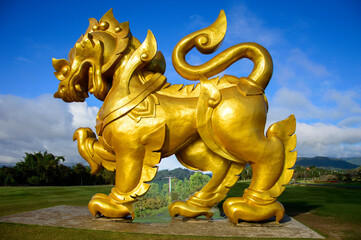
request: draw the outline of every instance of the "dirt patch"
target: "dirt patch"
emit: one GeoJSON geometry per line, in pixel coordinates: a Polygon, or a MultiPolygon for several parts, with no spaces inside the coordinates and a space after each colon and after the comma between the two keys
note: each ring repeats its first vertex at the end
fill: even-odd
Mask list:
{"type": "Polygon", "coordinates": [[[314,214],[310,213],[303,213],[293,217],[297,220],[321,234],[326,237],[330,240],[355,239],[360,239],[361,233],[361,229],[358,224],[346,223],[340,221],[333,217],[328,217],[318,216],[314,214]]]}

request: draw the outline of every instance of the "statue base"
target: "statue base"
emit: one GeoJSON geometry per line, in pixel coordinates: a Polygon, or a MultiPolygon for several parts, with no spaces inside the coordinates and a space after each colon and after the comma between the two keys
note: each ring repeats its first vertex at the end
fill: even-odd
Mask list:
{"type": "Polygon", "coordinates": [[[95,222],[93,217],[89,212],[87,207],[71,206],[62,205],[59,206],[20,213],[8,216],[0,217],[0,222],[5,222],[60,227],[82,229],[111,231],[139,233],[140,234],[166,234],[177,235],[200,236],[234,237],[265,238],[298,238],[325,239],[321,235],[292,218],[286,216],[278,225],[274,222],[254,223],[247,223],[243,222],[236,225],[228,221],[228,219],[207,219],[205,218],[200,220],[190,219],[185,220],[181,219],[173,219],[169,218],[166,222],[162,221],[158,223],[142,223],[138,221],[132,223],[126,222],[115,222],[109,219],[101,219],[97,218],[95,222]]]}
{"type": "Polygon", "coordinates": [[[125,223],[129,223],[133,222],[133,219],[129,218],[110,218],[102,216],[98,217],[94,217],[93,220],[93,221],[108,222],[116,222],[125,223]]]}

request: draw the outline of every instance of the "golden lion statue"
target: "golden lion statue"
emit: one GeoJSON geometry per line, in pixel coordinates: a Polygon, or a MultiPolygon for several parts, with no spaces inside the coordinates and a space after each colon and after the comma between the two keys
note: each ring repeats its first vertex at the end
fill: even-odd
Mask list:
{"type": "Polygon", "coordinates": [[[292,177],[296,154],[295,118],[292,114],[288,119],[273,124],[264,135],[268,106],[264,91],[270,80],[273,69],[271,56],[266,49],[255,43],[242,43],[229,48],[202,65],[192,66],[186,62],[185,56],[194,47],[203,54],[213,53],[220,45],[225,35],[227,22],[223,10],[212,25],[202,30],[192,33],[181,40],[175,47],[172,58],[175,69],[183,78],[200,81],[197,85],[172,85],[166,82],[164,57],[157,49],[156,41],[151,30],[142,44],[131,35],[128,23],[118,23],[110,9],[100,20],[90,19],[89,27],[70,52],[68,60],[62,59],[53,59],[55,75],[60,81],[58,90],[53,96],[68,102],[83,102],[88,96],[88,92],[104,102],[97,116],[96,134],[89,128],[80,128],[75,131],[73,139],[77,141],[79,153],[90,165],[92,173],[97,173],[102,166],[109,170],[116,171],[116,184],[109,195],[99,194],[94,195],[88,205],[90,212],[95,216],[102,216],[110,218],[134,218],[133,202],[146,193],[150,187],[149,183],[156,175],[160,159],[175,154],[181,164],[192,170],[210,171],[214,174],[205,187],[184,201],[175,201],[168,207],[172,217],[177,216],[192,218],[204,215],[209,218],[213,215],[211,209],[224,198],[229,190],[237,181],[241,172],[247,164],[251,165],[253,172],[251,184],[241,197],[230,198],[225,201],[223,208],[230,221],[236,223],[240,221],[263,221],[275,216],[277,222],[282,219],[285,211],[283,205],[276,200],[292,177]],[[242,58],[248,58],[255,64],[250,76],[240,78],[229,75],[208,79],[224,70],[232,64],[242,58]]]}

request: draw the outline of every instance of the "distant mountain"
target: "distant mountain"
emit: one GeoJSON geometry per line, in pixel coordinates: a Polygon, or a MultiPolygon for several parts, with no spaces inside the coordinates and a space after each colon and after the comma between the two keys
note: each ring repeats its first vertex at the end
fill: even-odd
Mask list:
{"type": "MultiPolygon", "coordinates": [[[[361,157],[349,158],[343,158],[341,159],[318,156],[316,157],[301,157],[297,158],[297,161],[295,165],[303,166],[307,167],[308,166],[312,166],[329,168],[348,169],[354,169],[361,166],[361,157]]],[[[154,182],[164,183],[168,181],[165,177],[171,176],[182,180],[187,179],[195,172],[182,168],[178,168],[171,170],[163,170],[159,171],[156,177],[153,181],[154,182]]],[[[0,163],[0,167],[14,167],[17,163],[0,163]]],[[[61,163],[69,167],[73,166],[77,163],[61,163]]],[[[84,161],[82,164],[85,166],[89,165],[84,161]]]]}
{"type": "Polygon", "coordinates": [[[354,169],[360,166],[341,159],[336,159],[325,157],[318,156],[313,158],[307,157],[299,157],[295,165],[303,166],[305,167],[312,166],[328,168],[347,169],[354,169]]]}
{"type": "Polygon", "coordinates": [[[359,166],[361,166],[361,157],[357,157],[359,158],[347,158],[344,160],[350,163],[355,164],[359,166]]]}

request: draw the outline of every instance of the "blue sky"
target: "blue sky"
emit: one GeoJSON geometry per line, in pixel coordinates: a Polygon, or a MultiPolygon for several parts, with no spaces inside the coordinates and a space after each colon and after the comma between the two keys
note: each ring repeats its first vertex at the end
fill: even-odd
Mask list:
{"type": "MultiPolygon", "coordinates": [[[[281,120],[294,113],[297,119],[298,151],[300,156],[313,156],[352,157],[361,156],[361,18],[361,1],[354,0],[338,1],[308,0],[296,1],[151,1],[63,1],[1,1],[0,6],[0,18],[2,25],[2,32],[0,40],[0,70],[1,74],[0,101],[0,162],[13,162],[21,160],[25,152],[42,151],[47,150],[58,155],[65,155],[68,162],[83,162],[77,153],[76,146],[71,140],[72,133],[78,127],[93,127],[95,117],[101,103],[92,97],[85,104],[66,104],[57,99],[52,99],[52,94],[57,90],[58,80],[54,77],[51,58],[66,58],[70,49],[87,28],[89,18],[100,19],[103,14],[111,8],[119,22],[129,21],[132,34],[142,42],[145,37],[148,29],[152,30],[158,42],[158,49],[162,51],[167,61],[167,69],[165,74],[171,83],[189,83],[176,74],[171,63],[171,53],[176,43],[187,34],[209,25],[216,19],[221,9],[225,11],[228,21],[228,28],[226,38],[220,50],[241,42],[256,42],[266,47],[272,55],[274,63],[274,75],[266,91],[270,105],[269,124],[281,120]]],[[[248,60],[241,60],[224,73],[238,76],[248,76],[253,66],[248,60]]],[[[191,63],[199,64],[210,58],[202,56],[195,51],[191,51],[188,58],[191,63]]],[[[175,168],[175,159],[171,158],[162,162],[161,168],[175,168]]]]}

